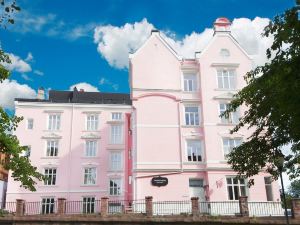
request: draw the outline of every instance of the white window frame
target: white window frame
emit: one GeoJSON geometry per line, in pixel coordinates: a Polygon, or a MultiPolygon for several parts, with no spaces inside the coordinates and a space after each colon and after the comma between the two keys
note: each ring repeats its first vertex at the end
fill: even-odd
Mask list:
{"type": "Polygon", "coordinates": [[[237,77],[236,73],[236,69],[230,68],[218,68],[217,71],[217,85],[218,89],[231,90],[235,90],[236,88],[236,77],[237,77]]]}
{"type": "Polygon", "coordinates": [[[31,145],[26,145],[28,146],[23,146],[28,148],[22,152],[21,155],[25,157],[29,158],[31,154],[31,145]]]}
{"type": "Polygon", "coordinates": [[[57,140],[50,139],[46,141],[46,151],[45,156],[48,157],[56,157],[58,156],[59,146],[59,141],[57,140]],[[53,155],[50,153],[54,153],[53,155]],[[51,149],[52,148],[54,149],[51,149]]]}
{"type": "Polygon", "coordinates": [[[110,143],[113,144],[123,144],[123,125],[117,124],[112,124],[110,128],[110,143]],[[113,134],[115,126],[116,127],[120,127],[120,128],[119,132],[115,133],[114,132],[113,134]]]}
{"type": "Polygon", "coordinates": [[[99,127],[99,114],[87,114],[86,117],[86,130],[89,131],[98,131],[99,127]]]}
{"type": "Polygon", "coordinates": [[[90,214],[95,213],[96,205],[96,200],[95,196],[83,196],[82,199],[82,213],[86,214],[90,214]]]}
{"type": "Polygon", "coordinates": [[[27,130],[33,130],[34,126],[34,119],[32,118],[28,118],[27,121],[27,130]]]}
{"type": "Polygon", "coordinates": [[[122,194],[122,178],[109,178],[109,195],[112,196],[121,196],[122,194]],[[117,184],[112,186],[111,186],[111,181],[115,184],[117,184]],[[118,186],[119,184],[119,188],[118,186]]]}
{"type": "Polygon", "coordinates": [[[110,170],[113,171],[122,171],[123,169],[123,155],[121,151],[110,151],[109,157],[111,158],[109,159],[110,165],[110,170]],[[119,159],[118,161],[112,161],[116,158],[112,158],[115,156],[113,155],[118,155],[119,159]],[[119,163],[117,166],[116,163],[119,162],[119,163]]]}
{"type": "MultiPolygon", "coordinates": [[[[232,112],[230,113],[228,118],[227,118],[224,116],[221,117],[219,116],[220,119],[222,124],[237,124],[239,121],[239,110],[234,111],[236,112],[232,112]]],[[[220,102],[218,106],[219,108],[219,115],[220,115],[228,109],[228,107],[229,103],[221,102],[220,102]]]]}
{"type": "Polygon", "coordinates": [[[233,148],[237,147],[241,144],[242,144],[243,139],[241,138],[235,138],[223,137],[222,140],[222,146],[224,158],[227,159],[227,155],[233,150],[233,148]],[[226,140],[227,141],[229,142],[229,145],[225,145],[226,140]]]}
{"type": "Polygon", "coordinates": [[[224,48],[223,47],[220,51],[220,53],[219,53],[221,57],[226,58],[230,57],[230,51],[228,49],[224,48]]]}
{"type": "Polygon", "coordinates": [[[186,142],[186,158],[187,162],[197,163],[199,162],[203,162],[204,157],[203,154],[204,153],[203,149],[203,145],[201,140],[191,139],[187,139],[186,142]],[[196,148],[196,146],[189,146],[189,144],[193,144],[193,141],[195,145],[195,143],[198,142],[197,144],[199,144],[199,148],[196,148]],[[195,153],[196,160],[193,160],[193,153],[195,153]],[[191,155],[191,160],[189,159],[189,155],[191,155]],[[199,161],[199,157],[200,155],[200,159],[199,161]]]}
{"type": "Polygon", "coordinates": [[[247,180],[245,179],[238,179],[234,176],[226,176],[226,183],[227,197],[229,201],[235,201],[239,200],[240,195],[241,197],[242,188],[245,188],[245,195],[248,195],[247,180]],[[232,191],[233,199],[230,199],[230,194],[228,189],[230,188],[232,191]],[[236,200],[235,191],[236,191],[234,187],[237,187],[238,195],[237,199],[236,200]],[[229,184],[227,179],[231,179],[231,184],[229,184]],[[237,184],[234,184],[234,179],[237,179],[237,184]],[[241,180],[245,181],[244,182],[244,184],[242,184],[241,180]]]}
{"type": "Polygon", "coordinates": [[[183,88],[182,88],[184,92],[194,92],[198,91],[198,78],[197,73],[187,73],[183,72],[183,88]]]}
{"type": "Polygon", "coordinates": [[[184,105],[184,124],[187,126],[199,126],[201,122],[200,110],[200,106],[198,105],[184,105]],[[196,108],[197,108],[198,111],[196,112],[187,112],[187,108],[193,108],[191,107],[196,108]],[[198,121],[196,120],[197,118],[198,116],[198,121]],[[187,118],[188,116],[188,120],[187,118]]]}
{"type": "Polygon", "coordinates": [[[58,131],[60,130],[61,122],[61,114],[53,113],[49,114],[48,115],[48,123],[47,127],[49,131],[58,131]]]}
{"type": "Polygon", "coordinates": [[[44,185],[47,186],[53,186],[57,185],[57,168],[55,167],[45,167],[43,173],[44,175],[47,179],[44,180],[44,185]],[[46,171],[47,170],[49,171],[46,171]],[[48,179],[49,178],[51,179],[48,179]]]}
{"type": "Polygon", "coordinates": [[[93,166],[94,167],[84,167],[84,171],[83,184],[86,185],[96,185],[97,183],[97,167],[93,166]]]}
{"type": "Polygon", "coordinates": [[[84,156],[87,157],[95,157],[97,156],[98,148],[98,141],[96,140],[89,139],[85,141],[85,147],[84,156]],[[93,146],[93,150],[92,148],[93,146]]]}
{"type": "Polygon", "coordinates": [[[41,214],[51,214],[55,213],[55,198],[53,197],[42,197],[41,200],[41,206],[40,210],[41,214]],[[50,200],[48,203],[47,200],[50,200]],[[44,201],[45,199],[45,203],[44,201]]]}
{"type": "Polygon", "coordinates": [[[114,121],[122,121],[123,119],[123,113],[121,112],[112,112],[111,115],[111,120],[114,121]]]}

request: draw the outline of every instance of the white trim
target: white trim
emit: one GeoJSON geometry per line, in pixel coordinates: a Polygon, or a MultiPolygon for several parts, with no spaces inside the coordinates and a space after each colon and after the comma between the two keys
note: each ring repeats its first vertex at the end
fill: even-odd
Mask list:
{"type": "Polygon", "coordinates": [[[182,92],[182,90],[180,89],[157,89],[141,88],[132,88],[132,91],[136,91],[139,92],[137,91],[148,92],[182,92]]]}
{"type": "MultiPolygon", "coordinates": [[[[116,109],[120,110],[125,109],[131,109],[132,107],[131,105],[115,104],[104,104],[84,103],[63,103],[43,102],[29,102],[15,101],[16,108],[18,105],[18,108],[24,107],[36,107],[40,108],[41,107],[45,107],[49,108],[53,107],[72,108],[74,105],[74,108],[91,108],[98,109],[100,108],[104,110],[105,109],[112,109],[116,110],[116,109]]],[[[62,110],[53,110],[56,111],[64,111],[62,110]]]]}
{"type": "Polygon", "coordinates": [[[134,165],[180,165],[180,162],[139,162],[141,163],[137,163],[134,165]]]}
{"type": "MultiPolygon", "coordinates": [[[[47,191],[37,191],[33,193],[38,194],[44,194],[61,193],[90,193],[97,192],[95,193],[102,192],[106,192],[106,190],[102,189],[97,189],[93,190],[85,189],[84,190],[80,189],[81,190],[49,190],[49,192],[47,191]]],[[[17,192],[7,192],[7,194],[32,194],[32,192],[21,192],[23,193],[17,192]]],[[[45,187],[44,185],[43,187],[45,187]]],[[[48,187],[47,185],[46,187],[48,187]]]]}
{"type": "Polygon", "coordinates": [[[180,125],[176,125],[170,124],[171,125],[159,124],[137,124],[136,127],[139,128],[178,128],[179,126],[180,125]]]}
{"type": "Polygon", "coordinates": [[[64,112],[63,110],[45,110],[42,112],[46,113],[53,114],[60,114],[64,112]]]}
{"type": "Polygon", "coordinates": [[[211,66],[214,67],[220,67],[225,68],[223,67],[228,68],[238,68],[240,64],[241,63],[212,63],[211,66]]]}
{"type": "Polygon", "coordinates": [[[87,114],[100,114],[103,112],[101,111],[83,111],[80,113],[87,114]]]}

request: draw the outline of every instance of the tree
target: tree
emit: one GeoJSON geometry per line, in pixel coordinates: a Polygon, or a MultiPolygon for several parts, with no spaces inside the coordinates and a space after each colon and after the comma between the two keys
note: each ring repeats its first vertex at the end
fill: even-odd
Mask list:
{"type": "Polygon", "coordinates": [[[300,180],[293,180],[295,181],[291,182],[290,186],[288,188],[288,194],[293,198],[300,198],[300,180]]]}
{"type": "MultiPolygon", "coordinates": [[[[240,106],[245,105],[247,109],[238,123],[230,133],[236,132],[243,127],[248,127],[254,130],[250,137],[232,151],[228,157],[228,161],[234,170],[238,172],[238,176],[250,178],[262,171],[270,172],[274,179],[278,179],[279,172],[278,167],[278,158],[284,157],[284,167],[292,179],[300,175],[300,37],[300,23],[297,18],[297,8],[293,8],[280,15],[275,17],[264,30],[263,35],[267,37],[274,34],[274,41],[266,53],[270,62],[247,73],[244,77],[248,85],[236,94],[230,104],[228,109],[223,115],[228,117],[230,112],[236,111],[240,106]],[[291,145],[291,152],[288,156],[284,155],[281,149],[286,145],[291,145]]],[[[253,179],[249,179],[249,185],[253,184],[253,179]]]]}
{"type": "MultiPolygon", "coordinates": [[[[38,172],[35,167],[31,165],[29,159],[26,157],[22,156],[22,152],[26,151],[28,147],[21,146],[17,138],[13,133],[16,129],[18,124],[23,118],[15,116],[11,116],[0,106],[0,153],[7,155],[6,159],[0,162],[2,166],[6,169],[11,171],[11,176],[16,180],[21,182],[21,186],[32,191],[36,190],[34,186],[36,184],[36,180],[42,180],[43,176],[38,172]]],[[[7,23],[13,24],[15,22],[11,16],[12,13],[20,10],[15,1],[6,4],[4,0],[0,0],[0,4],[4,10],[0,17],[0,23],[2,28],[5,28],[7,23]]],[[[6,63],[11,63],[9,56],[0,48],[0,83],[1,82],[9,77],[10,73],[6,68],[1,65],[1,64],[6,63]]]]}

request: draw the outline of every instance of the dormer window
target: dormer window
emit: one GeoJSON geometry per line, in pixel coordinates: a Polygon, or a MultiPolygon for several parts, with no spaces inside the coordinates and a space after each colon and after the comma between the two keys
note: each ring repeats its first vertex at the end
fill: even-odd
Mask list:
{"type": "Polygon", "coordinates": [[[224,58],[230,57],[230,53],[228,49],[221,49],[220,52],[220,56],[224,58]]]}

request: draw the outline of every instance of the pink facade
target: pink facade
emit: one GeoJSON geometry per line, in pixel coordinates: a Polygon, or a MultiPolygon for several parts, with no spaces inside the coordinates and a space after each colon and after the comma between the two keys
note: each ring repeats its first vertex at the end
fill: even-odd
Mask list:
{"type": "Polygon", "coordinates": [[[230,22],[223,17],[215,22],[215,34],[206,48],[200,53],[195,53],[195,59],[182,59],[166,42],[157,31],[153,31],[150,37],[143,46],[130,56],[130,69],[131,91],[133,110],[133,140],[134,164],[133,169],[134,191],[134,198],[139,199],[149,195],[153,196],[155,200],[187,200],[195,196],[199,197],[202,201],[207,200],[214,201],[237,200],[239,195],[248,195],[250,201],[280,201],[279,188],[276,182],[270,182],[269,174],[261,174],[255,177],[255,185],[249,189],[246,184],[247,180],[234,180],[235,173],[226,162],[226,153],[246,139],[250,132],[245,129],[231,136],[229,130],[233,128],[238,118],[245,109],[241,108],[229,118],[219,118],[220,113],[231,99],[233,95],[246,84],[242,77],[252,69],[252,61],[250,57],[230,34],[230,22]],[[151,178],[160,176],[168,178],[168,185],[161,187],[151,185],[151,178]]]}
{"type": "Polygon", "coordinates": [[[36,186],[37,192],[31,192],[20,187],[20,183],[14,181],[10,176],[9,181],[9,187],[7,193],[7,201],[10,202],[20,198],[29,201],[41,201],[42,198],[51,197],[55,199],[64,198],[74,201],[81,201],[85,197],[92,197],[97,200],[104,196],[108,196],[112,199],[127,199],[131,196],[129,195],[128,176],[128,140],[131,139],[128,135],[128,128],[130,119],[131,105],[122,104],[98,104],[76,103],[61,103],[45,101],[31,101],[16,100],[16,115],[24,117],[17,130],[16,133],[22,145],[30,146],[31,150],[29,158],[33,165],[36,166],[41,173],[49,173],[53,176],[53,171],[45,171],[45,169],[52,168],[56,169],[55,174],[55,181],[51,183],[38,182],[36,186]],[[60,125],[54,129],[49,129],[50,115],[60,115],[60,125]],[[120,139],[112,140],[112,126],[121,126],[121,130],[117,134],[120,139]],[[117,187],[111,187],[110,179],[117,179],[117,187]],[[28,120],[33,120],[33,128],[29,129],[28,124],[28,120]],[[116,153],[115,158],[112,160],[112,153],[116,153]],[[96,120],[92,116],[97,116],[96,120]],[[91,119],[95,121],[87,122],[91,119]]]}
{"type": "Polygon", "coordinates": [[[218,201],[237,200],[239,195],[248,195],[250,201],[280,201],[279,188],[276,182],[271,182],[268,174],[260,174],[254,177],[256,185],[247,189],[247,180],[238,180],[234,178],[236,174],[227,163],[226,154],[245,139],[251,132],[245,129],[230,136],[229,130],[233,128],[245,108],[240,109],[228,118],[219,118],[220,113],[225,110],[233,95],[245,85],[243,78],[246,72],[252,69],[252,58],[243,50],[230,33],[230,25],[227,19],[221,18],[215,22],[215,33],[210,43],[201,53],[195,53],[194,59],[183,59],[170,47],[157,31],[153,31],[149,38],[140,49],[130,56],[130,80],[132,104],[91,102],[75,102],[43,100],[16,100],[16,115],[24,117],[16,132],[21,144],[31,146],[30,161],[43,173],[52,173],[55,168],[55,183],[37,182],[37,192],[32,193],[19,187],[19,183],[9,178],[7,197],[7,201],[14,201],[19,198],[29,201],[40,201],[44,198],[63,198],[74,201],[89,197],[99,199],[105,195],[113,199],[143,199],[147,196],[153,196],[155,200],[188,200],[192,197],[198,197],[202,200],[218,201]],[[154,176],[168,178],[168,184],[159,187],[151,183],[154,176]],[[49,129],[49,122],[55,127],[59,115],[59,129],[49,129]],[[89,125],[94,127],[97,120],[96,129],[88,129],[89,125]],[[115,130],[114,126],[121,126],[121,130],[115,130]],[[31,121],[34,128],[29,129],[31,121]]]}

